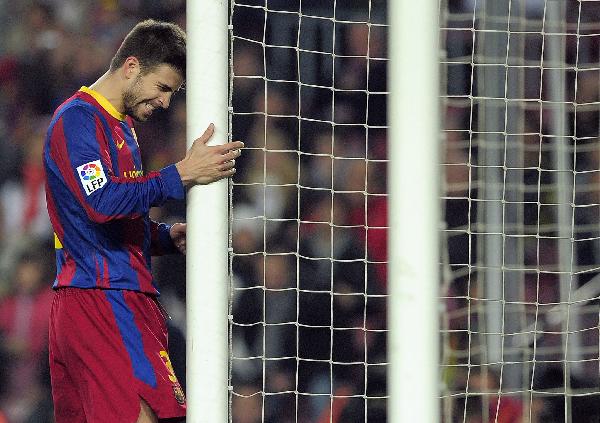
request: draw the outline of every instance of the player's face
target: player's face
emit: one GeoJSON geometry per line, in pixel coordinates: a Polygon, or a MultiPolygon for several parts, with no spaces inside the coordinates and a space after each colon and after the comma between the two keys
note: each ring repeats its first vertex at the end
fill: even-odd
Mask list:
{"type": "Polygon", "coordinates": [[[183,80],[182,76],[174,69],[168,65],[160,65],[152,71],[144,75],[138,74],[126,91],[123,94],[123,103],[125,113],[138,121],[145,121],[149,119],[154,110],[161,108],[168,109],[172,95],[181,87],[183,80]]]}

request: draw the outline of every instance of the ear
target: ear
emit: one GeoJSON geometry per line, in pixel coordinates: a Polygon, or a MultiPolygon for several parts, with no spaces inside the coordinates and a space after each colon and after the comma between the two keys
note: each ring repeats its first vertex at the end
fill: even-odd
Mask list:
{"type": "Polygon", "coordinates": [[[123,76],[127,79],[135,78],[140,72],[140,64],[138,59],[134,56],[129,56],[125,61],[122,66],[123,76]]]}

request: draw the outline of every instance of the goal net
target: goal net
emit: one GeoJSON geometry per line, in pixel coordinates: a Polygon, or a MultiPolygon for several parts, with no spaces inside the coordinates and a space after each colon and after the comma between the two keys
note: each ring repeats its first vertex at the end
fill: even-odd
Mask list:
{"type": "MultiPolygon", "coordinates": [[[[593,1],[440,0],[439,12],[442,130],[440,253],[440,361],[431,365],[440,368],[440,422],[597,422],[600,411],[599,253],[600,101],[600,7],[593,1]]],[[[232,422],[387,422],[386,358],[387,206],[386,183],[387,151],[387,5],[385,0],[235,0],[231,2],[231,121],[233,138],[245,140],[246,148],[231,187],[230,414],[232,422]]]]}
{"type": "Polygon", "coordinates": [[[232,267],[231,376],[233,421],[282,422],[383,421],[385,414],[385,264],[386,50],[385,1],[255,1],[241,0],[232,4],[232,50],[233,54],[232,107],[233,137],[245,140],[246,148],[232,187],[232,267]]]}
{"type": "Polygon", "coordinates": [[[442,64],[444,127],[444,231],[442,302],[442,402],[444,421],[523,422],[593,422],[600,420],[599,278],[599,199],[598,195],[599,157],[599,92],[600,12],[598,1],[478,1],[442,2],[440,9],[440,38],[444,44],[442,64]]]}

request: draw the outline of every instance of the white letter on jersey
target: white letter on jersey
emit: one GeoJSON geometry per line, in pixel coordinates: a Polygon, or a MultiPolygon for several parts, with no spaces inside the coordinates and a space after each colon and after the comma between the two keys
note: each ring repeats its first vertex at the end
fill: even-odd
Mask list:
{"type": "Polygon", "coordinates": [[[102,165],[100,160],[96,160],[77,167],[77,171],[81,182],[88,196],[95,191],[103,187],[106,183],[107,179],[103,170],[102,165]]]}

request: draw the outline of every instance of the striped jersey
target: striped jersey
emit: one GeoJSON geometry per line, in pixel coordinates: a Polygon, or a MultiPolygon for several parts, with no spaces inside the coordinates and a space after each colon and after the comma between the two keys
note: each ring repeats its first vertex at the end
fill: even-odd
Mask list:
{"type": "Polygon", "coordinates": [[[46,176],[46,196],[48,212],[55,234],[57,274],[53,287],[121,289],[133,290],[151,294],[159,294],[151,274],[151,255],[177,252],[170,236],[170,225],[152,221],[149,217],[149,208],[161,205],[169,199],[184,199],[184,188],[175,165],[144,175],[139,148],[131,118],[117,111],[107,99],[92,89],[83,87],[56,110],[46,136],[43,157],[46,176]]]}

